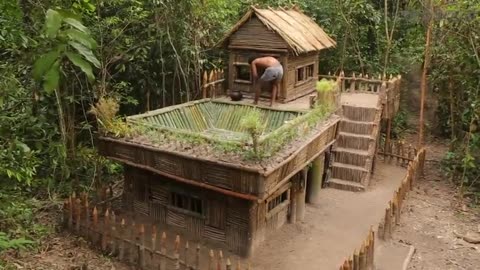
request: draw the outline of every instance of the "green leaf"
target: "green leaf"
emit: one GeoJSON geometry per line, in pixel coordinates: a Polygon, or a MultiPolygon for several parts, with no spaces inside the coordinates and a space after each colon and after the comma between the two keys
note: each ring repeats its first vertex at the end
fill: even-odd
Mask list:
{"type": "Polygon", "coordinates": [[[89,63],[82,59],[80,55],[74,53],[66,52],[66,55],[72,63],[81,69],[87,76],[90,80],[94,80],[95,77],[94,76],[92,72],[92,69],[89,63]]]}
{"type": "Polygon", "coordinates": [[[43,55],[38,59],[35,61],[33,69],[33,75],[35,80],[39,81],[41,80],[43,75],[48,71],[59,56],[59,52],[57,51],[53,51],[43,55]]]}
{"type": "Polygon", "coordinates": [[[76,29],[69,29],[64,32],[68,35],[66,36],[70,37],[73,41],[74,40],[80,43],[90,49],[95,49],[97,46],[97,44],[95,40],[88,34],[80,31],[76,29]]]}
{"type": "Polygon", "coordinates": [[[96,67],[98,68],[100,67],[100,63],[91,50],[79,43],[71,41],[69,41],[69,44],[73,47],[81,54],[85,57],[85,59],[91,63],[96,67]]]}
{"type": "Polygon", "coordinates": [[[46,33],[49,38],[54,38],[56,35],[61,26],[62,21],[62,17],[61,14],[54,10],[50,9],[49,9],[46,14],[46,20],[45,24],[46,28],[46,33]]]}
{"type": "Polygon", "coordinates": [[[45,91],[49,94],[51,94],[54,90],[58,88],[60,76],[59,73],[59,63],[58,61],[54,63],[50,69],[45,75],[44,79],[45,79],[43,86],[45,91]]]}
{"type": "Polygon", "coordinates": [[[81,22],[75,19],[71,18],[67,18],[63,20],[68,24],[82,32],[86,33],[90,33],[89,32],[88,28],[84,26],[81,22]]]}

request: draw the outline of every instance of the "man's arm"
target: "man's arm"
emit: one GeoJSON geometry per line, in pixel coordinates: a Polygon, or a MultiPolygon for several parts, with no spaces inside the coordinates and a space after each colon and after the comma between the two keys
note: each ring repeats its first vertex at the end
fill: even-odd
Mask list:
{"type": "Polygon", "coordinates": [[[250,64],[251,66],[251,70],[252,82],[255,83],[258,77],[256,65],[257,64],[257,60],[255,60],[250,64]]]}

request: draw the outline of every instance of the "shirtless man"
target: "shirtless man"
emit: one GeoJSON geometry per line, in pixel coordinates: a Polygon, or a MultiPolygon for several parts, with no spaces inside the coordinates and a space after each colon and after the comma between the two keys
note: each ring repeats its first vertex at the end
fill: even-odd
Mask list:
{"type": "Polygon", "coordinates": [[[272,87],[271,100],[270,106],[272,106],[275,101],[280,82],[283,76],[283,68],[279,61],[276,58],[268,56],[269,57],[265,57],[255,58],[253,57],[249,59],[249,63],[251,67],[252,81],[253,86],[255,93],[254,104],[257,104],[261,91],[261,87],[257,85],[256,86],[258,77],[257,68],[265,68],[263,75],[259,78],[260,82],[271,82],[272,87]]]}

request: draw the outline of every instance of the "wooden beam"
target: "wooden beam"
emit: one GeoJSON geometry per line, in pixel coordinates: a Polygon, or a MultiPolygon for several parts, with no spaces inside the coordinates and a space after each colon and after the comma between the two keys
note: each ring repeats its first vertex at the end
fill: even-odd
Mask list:
{"type": "Polygon", "coordinates": [[[252,50],[266,52],[275,52],[286,53],[289,51],[286,49],[273,49],[261,48],[245,46],[237,46],[229,45],[228,48],[229,49],[247,50],[252,50]]]}

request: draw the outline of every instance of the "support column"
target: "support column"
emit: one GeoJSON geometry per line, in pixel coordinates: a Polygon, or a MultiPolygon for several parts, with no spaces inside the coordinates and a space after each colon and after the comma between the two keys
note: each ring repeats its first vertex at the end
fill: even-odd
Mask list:
{"type": "Polygon", "coordinates": [[[294,224],[296,223],[297,214],[296,216],[297,210],[297,201],[296,203],[297,195],[297,187],[296,189],[297,184],[296,181],[293,181],[290,191],[290,208],[289,223],[294,224]]]}
{"type": "Polygon", "coordinates": [[[320,192],[322,185],[323,178],[324,172],[325,159],[325,155],[326,154],[322,153],[312,162],[312,167],[311,176],[308,187],[307,193],[308,202],[312,204],[319,204],[320,202],[320,192]]]}
{"type": "Polygon", "coordinates": [[[297,215],[296,221],[302,221],[304,220],[305,212],[305,208],[306,182],[308,170],[308,167],[305,167],[300,173],[298,181],[296,199],[297,206],[296,217],[297,215]]]}

